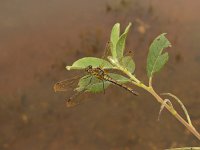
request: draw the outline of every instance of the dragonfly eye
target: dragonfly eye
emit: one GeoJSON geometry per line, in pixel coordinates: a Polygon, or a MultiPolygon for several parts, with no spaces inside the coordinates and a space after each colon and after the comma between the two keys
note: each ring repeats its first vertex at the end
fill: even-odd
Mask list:
{"type": "Polygon", "coordinates": [[[92,69],[92,66],[90,65],[89,64],[88,69],[92,69]]]}
{"type": "Polygon", "coordinates": [[[92,66],[90,65],[84,69],[87,71],[88,71],[92,69],[92,66]]]}

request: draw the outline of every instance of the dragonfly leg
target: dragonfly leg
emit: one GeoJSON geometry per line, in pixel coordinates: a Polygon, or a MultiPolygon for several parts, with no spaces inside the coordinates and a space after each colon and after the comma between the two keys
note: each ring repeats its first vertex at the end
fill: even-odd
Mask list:
{"type": "Polygon", "coordinates": [[[84,76],[83,79],[87,79],[92,76],[89,75],[88,76],[84,76]]]}
{"type": "Polygon", "coordinates": [[[89,76],[91,77],[88,84],[85,86],[85,88],[89,86],[91,84],[93,77],[94,76],[89,76]]]}
{"type": "Polygon", "coordinates": [[[102,80],[103,85],[102,83],[103,86],[103,91],[105,95],[105,87],[104,80],[102,80]]]}

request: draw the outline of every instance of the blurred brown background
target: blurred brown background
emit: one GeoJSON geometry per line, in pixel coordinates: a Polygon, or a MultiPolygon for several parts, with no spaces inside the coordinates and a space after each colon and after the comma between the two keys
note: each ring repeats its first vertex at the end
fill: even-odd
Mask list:
{"type": "MultiPolygon", "coordinates": [[[[80,97],[87,100],[87,102],[72,109],[66,109],[64,100],[72,94],[72,90],[65,93],[54,93],[52,86],[55,82],[74,76],[76,72],[65,71],[65,66],[73,63],[76,59],[87,56],[101,57],[106,43],[109,39],[110,31],[115,22],[121,22],[122,31],[129,21],[134,23],[128,36],[127,48],[133,50],[136,63],[136,74],[138,78],[145,82],[147,81],[145,66],[149,45],[156,36],[164,32],[168,33],[167,37],[172,43],[173,47],[169,49],[170,59],[165,68],[154,79],[155,89],[159,92],[172,92],[182,99],[190,114],[196,128],[200,131],[200,92],[199,88],[200,78],[200,1],[196,0],[191,1],[175,0],[162,1],[158,0],[83,0],[28,0],[0,0],[0,103],[0,150],[134,150],[160,150],[165,148],[187,146],[198,146],[200,142],[166,111],[164,111],[158,123],[157,119],[160,106],[154,98],[139,88],[140,97],[134,97],[124,90],[114,86],[106,90],[106,94],[85,94],[80,97]]],[[[178,105],[174,104],[177,109],[182,112],[178,105]]]]}

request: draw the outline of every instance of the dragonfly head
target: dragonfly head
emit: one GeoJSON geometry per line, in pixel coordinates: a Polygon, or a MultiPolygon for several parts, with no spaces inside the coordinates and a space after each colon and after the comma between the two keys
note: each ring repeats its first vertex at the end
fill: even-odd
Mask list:
{"type": "Polygon", "coordinates": [[[89,66],[85,68],[85,71],[89,73],[91,73],[93,68],[92,67],[90,64],[89,66]]]}

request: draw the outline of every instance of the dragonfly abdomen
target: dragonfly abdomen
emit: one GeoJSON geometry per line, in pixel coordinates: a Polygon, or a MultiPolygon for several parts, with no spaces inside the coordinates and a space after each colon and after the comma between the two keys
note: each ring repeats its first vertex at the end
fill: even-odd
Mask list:
{"type": "Polygon", "coordinates": [[[124,84],[117,82],[119,81],[114,80],[110,77],[108,76],[104,76],[104,80],[108,81],[123,88],[126,90],[127,90],[133,94],[137,96],[140,95],[138,93],[129,87],[124,84]]]}

